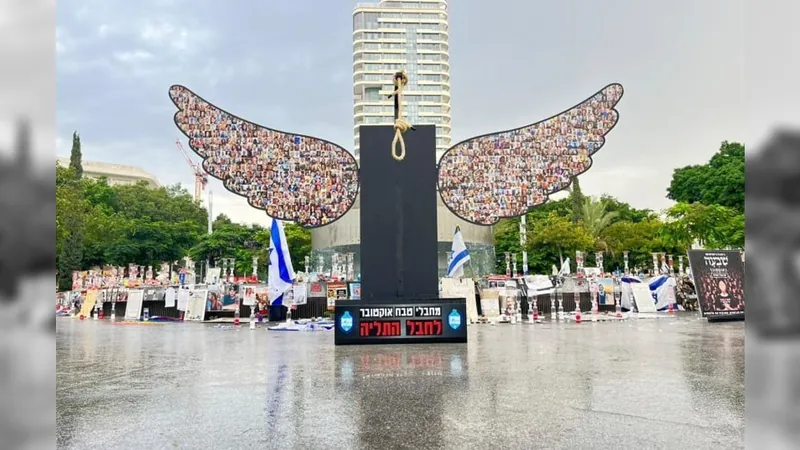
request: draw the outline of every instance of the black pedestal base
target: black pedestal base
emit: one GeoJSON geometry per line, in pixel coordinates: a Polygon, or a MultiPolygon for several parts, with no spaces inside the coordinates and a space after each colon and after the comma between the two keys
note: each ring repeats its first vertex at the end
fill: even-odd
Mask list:
{"type": "Polygon", "coordinates": [[[360,300],[337,300],[335,307],[335,345],[341,345],[443,343],[467,343],[467,327],[466,298],[424,298],[422,299],[397,299],[390,302],[379,302],[360,300]]]}
{"type": "Polygon", "coordinates": [[[745,321],[745,313],[738,313],[736,314],[714,315],[707,315],[707,321],[712,323],[715,322],[739,321],[745,321]]]}

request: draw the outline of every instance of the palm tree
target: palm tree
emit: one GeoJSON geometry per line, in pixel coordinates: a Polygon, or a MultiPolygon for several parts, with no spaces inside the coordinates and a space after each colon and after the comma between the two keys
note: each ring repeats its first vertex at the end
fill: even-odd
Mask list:
{"type": "Polygon", "coordinates": [[[581,212],[581,218],[586,229],[595,240],[596,250],[608,251],[608,244],[601,238],[603,230],[608,227],[619,214],[618,212],[607,212],[605,204],[590,197],[586,197],[582,205],[581,212]]]}

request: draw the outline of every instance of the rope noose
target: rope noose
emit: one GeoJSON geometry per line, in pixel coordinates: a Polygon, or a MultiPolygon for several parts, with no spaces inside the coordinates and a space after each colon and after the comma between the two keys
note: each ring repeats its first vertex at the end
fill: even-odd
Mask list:
{"type": "Polygon", "coordinates": [[[406,150],[404,139],[402,134],[410,129],[414,130],[413,126],[403,118],[403,91],[408,82],[405,72],[399,72],[394,75],[393,82],[395,88],[394,93],[388,97],[394,96],[394,112],[395,120],[394,125],[395,133],[392,145],[392,155],[395,160],[401,161],[405,158],[406,150]],[[398,142],[400,149],[400,153],[397,152],[398,142]]]}

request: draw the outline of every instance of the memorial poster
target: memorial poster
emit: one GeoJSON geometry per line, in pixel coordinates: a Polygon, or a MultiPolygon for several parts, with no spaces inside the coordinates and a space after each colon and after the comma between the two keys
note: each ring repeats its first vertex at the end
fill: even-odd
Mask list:
{"type": "Polygon", "coordinates": [[[698,302],[703,316],[708,318],[745,315],[744,269],[740,251],[692,250],[689,254],[690,265],[693,276],[698,297],[698,302]]]}

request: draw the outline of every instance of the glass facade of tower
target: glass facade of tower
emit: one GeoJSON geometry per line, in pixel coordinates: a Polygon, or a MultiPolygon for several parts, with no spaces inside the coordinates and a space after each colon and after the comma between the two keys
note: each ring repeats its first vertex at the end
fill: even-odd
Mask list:
{"type": "MultiPolygon", "coordinates": [[[[415,125],[436,125],[438,158],[451,146],[449,38],[447,0],[385,1],[357,5],[353,14],[354,145],[356,158],[360,156],[358,129],[363,125],[392,125],[394,121],[393,100],[386,97],[393,92],[392,78],[397,71],[405,70],[410,81],[404,92],[406,120],[415,125]]],[[[472,256],[466,275],[481,275],[493,272],[495,262],[492,228],[465,223],[454,215],[437,198],[439,276],[445,275],[455,225],[459,226],[472,256]]],[[[355,272],[360,274],[360,198],[353,208],[339,220],[328,226],[312,230],[312,270],[322,269],[326,273],[335,272],[334,255],[353,254],[355,272]]]]}
{"type": "Polygon", "coordinates": [[[447,2],[443,0],[423,0],[406,2],[388,1],[372,4],[358,4],[353,15],[354,87],[354,136],[356,157],[360,154],[358,127],[364,125],[391,125],[393,121],[393,100],[386,97],[393,91],[392,76],[396,71],[405,70],[410,81],[404,92],[406,120],[415,125],[435,125],[437,130],[437,155],[441,156],[451,145],[449,38],[447,18],[447,2]]]}

